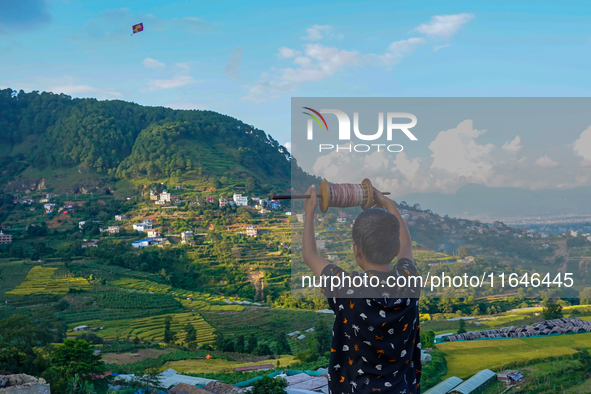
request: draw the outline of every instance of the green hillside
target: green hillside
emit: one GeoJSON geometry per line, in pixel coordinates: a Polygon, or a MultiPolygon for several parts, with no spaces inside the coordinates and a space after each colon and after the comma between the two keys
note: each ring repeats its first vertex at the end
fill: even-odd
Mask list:
{"type": "Polygon", "coordinates": [[[98,101],[94,99],[73,99],[69,96],[35,91],[28,93],[5,89],[0,91],[0,185],[7,191],[28,192],[47,189],[68,193],[105,192],[134,189],[149,182],[165,182],[169,180],[207,185],[216,189],[230,186],[244,188],[246,192],[274,193],[284,190],[290,186],[292,170],[296,179],[302,181],[302,188],[315,179],[301,171],[287,150],[265,132],[231,117],[211,111],[174,110],[161,107],[147,107],[123,101],[98,101]]]}

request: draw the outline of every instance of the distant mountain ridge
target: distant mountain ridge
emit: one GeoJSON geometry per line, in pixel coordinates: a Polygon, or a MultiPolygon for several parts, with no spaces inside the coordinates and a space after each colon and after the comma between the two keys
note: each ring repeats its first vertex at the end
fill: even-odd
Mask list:
{"type": "Polygon", "coordinates": [[[570,189],[557,189],[531,190],[509,187],[495,188],[474,184],[467,184],[459,189],[454,195],[447,195],[439,193],[409,194],[402,198],[410,203],[419,203],[423,209],[430,209],[443,215],[488,221],[499,220],[509,224],[517,224],[524,221],[529,222],[544,218],[591,217],[591,187],[581,187],[570,189]]]}
{"type": "Polygon", "coordinates": [[[54,187],[67,192],[107,191],[120,181],[136,185],[150,182],[198,180],[215,188],[222,186],[238,186],[252,191],[265,192],[284,191],[291,186],[292,176],[304,186],[318,180],[301,170],[286,148],[263,131],[229,116],[210,111],[192,110],[174,110],[162,107],[149,107],[118,100],[75,99],[63,94],[15,91],[10,89],[0,90],[0,187],[10,191],[27,191],[54,187]]]}

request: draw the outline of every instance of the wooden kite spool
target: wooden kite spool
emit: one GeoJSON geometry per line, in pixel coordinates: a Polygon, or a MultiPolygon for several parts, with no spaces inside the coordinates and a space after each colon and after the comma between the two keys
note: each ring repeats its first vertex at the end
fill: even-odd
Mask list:
{"type": "Polygon", "coordinates": [[[319,202],[320,208],[323,213],[327,211],[329,207],[346,207],[361,206],[362,209],[365,210],[371,207],[373,202],[373,187],[370,180],[366,178],[362,182],[361,184],[330,184],[326,179],[321,182],[319,192],[319,202]]]}
{"type": "MultiPolygon", "coordinates": [[[[370,180],[366,178],[359,184],[330,184],[326,179],[321,182],[317,195],[319,202],[320,208],[323,213],[327,211],[329,207],[348,207],[359,206],[364,210],[371,208],[373,201],[373,187],[370,180]]],[[[298,194],[290,195],[277,195],[270,198],[280,200],[283,199],[306,199],[311,197],[310,195],[298,194]]],[[[382,195],[389,195],[389,192],[383,192],[382,195]]]]}

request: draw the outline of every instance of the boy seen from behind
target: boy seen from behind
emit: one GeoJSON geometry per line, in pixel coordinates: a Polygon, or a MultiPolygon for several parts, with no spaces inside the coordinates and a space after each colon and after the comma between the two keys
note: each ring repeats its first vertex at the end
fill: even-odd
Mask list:
{"type": "Polygon", "coordinates": [[[410,287],[401,288],[394,285],[396,278],[418,275],[413,259],[411,238],[407,227],[393,201],[374,188],[374,207],[364,211],[356,218],[352,229],[353,250],[356,261],[363,272],[348,273],[318,255],[314,227],[314,217],[317,205],[317,192],[315,186],[310,186],[307,192],[311,197],[305,201],[305,219],[302,246],[303,259],[316,276],[327,277],[322,289],[335,316],[328,374],[330,394],[356,393],[405,394],[420,394],[421,359],[418,303],[419,289],[410,287]],[[377,286],[355,286],[350,283],[362,283],[353,279],[358,276],[370,277],[377,286]],[[350,277],[352,281],[343,281],[338,289],[331,286],[333,276],[350,277]]]}

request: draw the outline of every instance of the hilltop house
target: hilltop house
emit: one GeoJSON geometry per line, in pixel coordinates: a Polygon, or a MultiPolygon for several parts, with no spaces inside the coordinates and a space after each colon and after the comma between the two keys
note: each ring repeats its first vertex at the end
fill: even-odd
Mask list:
{"type": "Polygon", "coordinates": [[[170,202],[171,200],[171,194],[165,190],[160,194],[160,201],[166,202],[170,202]]]}
{"type": "Polygon", "coordinates": [[[45,204],[44,205],[44,209],[49,212],[52,211],[56,204],[54,203],[47,203],[45,204]]]}
{"type": "MultiPolygon", "coordinates": [[[[85,221],[80,221],[79,224],[79,229],[82,230],[84,226],[87,222],[85,221]]],[[[96,223],[100,225],[102,225],[102,222],[100,221],[92,221],[92,223],[96,223]]]]}
{"type": "Polygon", "coordinates": [[[124,215],[115,215],[115,220],[117,221],[121,221],[129,219],[128,216],[123,214],[124,215]]]}
{"type": "Polygon", "coordinates": [[[95,239],[94,239],[89,242],[85,242],[81,244],[82,249],[83,248],[98,247],[97,242],[99,241],[95,239]]]}
{"type": "Polygon", "coordinates": [[[181,233],[181,239],[182,243],[185,243],[189,241],[193,238],[193,231],[185,231],[181,233]]]}
{"type": "Polygon", "coordinates": [[[219,207],[222,208],[226,206],[228,202],[229,201],[225,198],[219,198],[219,207]]]}
{"type": "Polygon", "coordinates": [[[248,206],[248,197],[246,196],[242,196],[242,194],[238,194],[234,193],[233,196],[233,200],[237,206],[248,206]]]}
{"type": "Polygon", "coordinates": [[[160,237],[160,234],[157,229],[149,229],[145,230],[145,231],[148,238],[155,238],[160,237]]]}
{"type": "Polygon", "coordinates": [[[281,208],[280,202],[275,200],[270,200],[267,205],[271,209],[277,210],[281,208]]]}
{"type": "Polygon", "coordinates": [[[133,224],[133,229],[138,231],[139,232],[143,232],[147,230],[152,229],[152,221],[150,220],[144,220],[143,222],[139,223],[133,224]]]}
{"type": "Polygon", "coordinates": [[[132,242],[132,247],[140,249],[143,248],[150,246],[162,244],[164,241],[164,239],[160,237],[156,238],[148,238],[137,241],[132,242]]]}
{"type": "Polygon", "coordinates": [[[110,234],[118,234],[120,230],[120,227],[118,226],[108,226],[107,231],[110,234]]]}
{"type": "Polygon", "coordinates": [[[210,196],[208,196],[207,198],[206,196],[206,201],[210,203],[214,203],[215,199],[214,201],[214,197],[210,196]]]}
{"type": "Polygon", "coordinates": [[[4,234],[0,229],[0,244],[5,244],[12,243],[12,235],[10,234],[4,234]]]}
{"type": "Polygon", "coordinates": [[[296,218],[298,222],[303,223],[305,218],[305,215],[302,213],[298,213],[300,214],[296,214],[296,218]]]}
{"type": "Polygon", "coordinates": [[[247,226],[246,229],[246,235],[250,237],[257,237],[258,235],[258,231],[257,227],[253,226],[247,226]]]}

